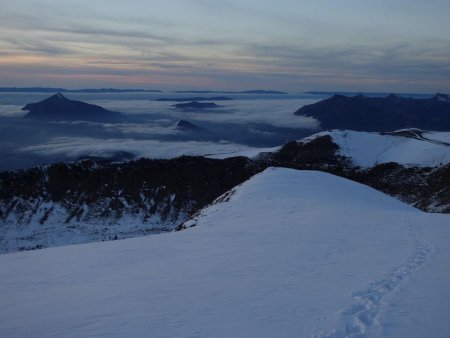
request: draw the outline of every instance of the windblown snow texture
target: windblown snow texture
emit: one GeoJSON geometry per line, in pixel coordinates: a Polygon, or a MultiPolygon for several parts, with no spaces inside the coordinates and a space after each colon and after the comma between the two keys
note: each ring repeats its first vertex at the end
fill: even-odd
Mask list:
{"type": "Polygon", "coordinates": [[[370,188],[348,180],[320,172],[270,168],[221,197],[186,223],[184,231],[139,238],[0,255],[0,296],[2,303],[0,310],[0,336],[11,337],[36,336],[78,336],[227,337],[448,337],[450,327],[446,317],[450,310],[449,278],[450,240],[449,216],[424,213],[370,188]]]}

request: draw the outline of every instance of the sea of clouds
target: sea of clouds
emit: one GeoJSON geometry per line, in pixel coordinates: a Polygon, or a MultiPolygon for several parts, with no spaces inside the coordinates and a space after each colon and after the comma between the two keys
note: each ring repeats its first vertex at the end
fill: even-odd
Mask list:
{"type": "Polygon", "coordinates": [[[104,157],[111,157],[120,152],[125,152],[133,155],[133,157],[168,158],[184,155],[234,154],[245,152],[255,152],[312,134],[320,128],[318,121],[311,118],[298,116],[292,114],[300,107],[317,101],[322,98],[305,95],[222,95],[230,96],[235,99],[231,101],[217,101],[219,108],[196,111],[184,111],[172,107],[177,102],[168,102],[154,101],[159,97],[170,97],[211,96],[211,94],[179,94],[171,93],[149,94],[136,93],[116,94],[66,94],[68,98],[85,101],[125,115],[125,120],[118,123],[103,123],[84,121],[35,121],[25,118],[26,111],[20,110],[25,104],[39,101],[49,96],[49,93],[0,93],[0,155],[3,159],[0,170],[17,169],[60,161],[70,161],[89,156],[104,157]],[[178,120],[187,120],[201,129],[190,132],[175,127],[178,120]]]}

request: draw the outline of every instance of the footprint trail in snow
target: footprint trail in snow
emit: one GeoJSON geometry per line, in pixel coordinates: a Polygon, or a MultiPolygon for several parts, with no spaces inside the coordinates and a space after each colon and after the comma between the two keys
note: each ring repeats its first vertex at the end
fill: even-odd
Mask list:
{"type": "Polygon", "coordinates": [[[384,277],[369,284],[366,289],[352,293],[353,303],[350,307],[342,311],[337,326],[338,328],[328,333],[323,333],[312,337],[327,338],[349,338],[377,336],[381,328],[381,324],[379,320],[379,316],[381,312],[382,302],[384,297],[398,287],[401,282],[410,276],[433,255],[434,250],[431,246],[421,240],[413,226],[410,222],[409,217],[406,217],[406,223],[408,235],[412,240],[414,249],[413,253],[408,257],[406,262],[393,270],[384,277]]]}

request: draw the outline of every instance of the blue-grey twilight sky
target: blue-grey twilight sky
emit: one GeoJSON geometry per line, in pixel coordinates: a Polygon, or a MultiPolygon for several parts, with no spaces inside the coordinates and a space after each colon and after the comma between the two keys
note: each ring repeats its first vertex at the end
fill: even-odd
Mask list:
{"type": "Polygon", "coordinates": [[[129,87],[167,89],[277,89],[293,92],[309,90],[344,90],[367,91],[421,92],[450,92],[450,1],[446,0],[279,0],[275,1],[249,0],[93,0],[87,1],[57,0],[0,0],[0,86],[61,86],[69,88],[92,87],[129,87]]]}

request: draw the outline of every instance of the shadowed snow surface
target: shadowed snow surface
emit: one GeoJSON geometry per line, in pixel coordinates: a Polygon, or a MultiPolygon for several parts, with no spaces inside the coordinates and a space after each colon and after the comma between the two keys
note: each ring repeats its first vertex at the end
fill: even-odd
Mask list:
{"type": "Polygon", "coordinates": [[[111,337],[138,336],[161,337],[368,337],[376,336],[399,337],[445,337],[450,328],[445,316],[450,312],[449,279],[449,215],[426,214],[365,186],[324,173],[270,168],[228,193],[187,223],[196,226],[181,232],[110,242],[62,247],[0,256],[0,300],[0,337],[40,336],[51,337],[107,336],[111,337]]]}

